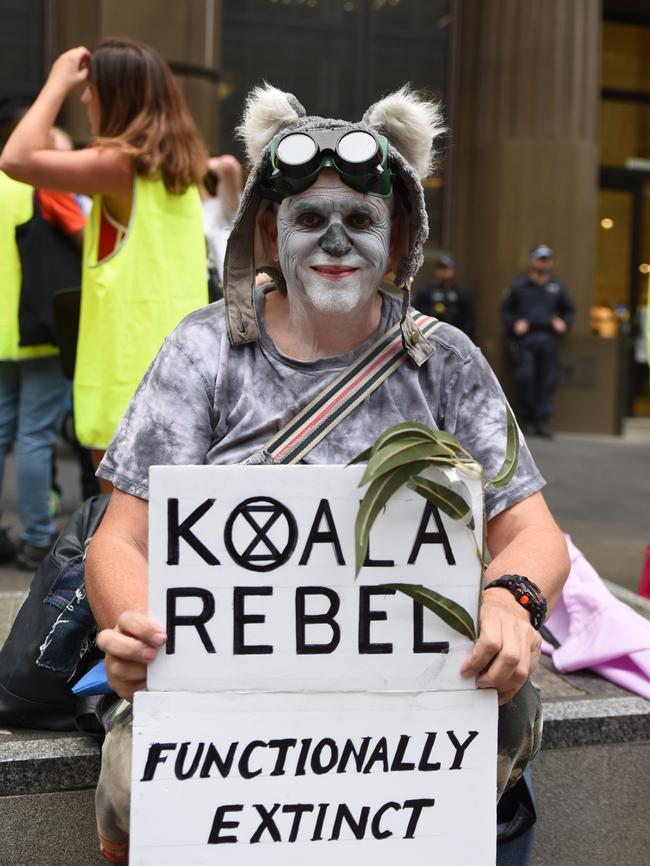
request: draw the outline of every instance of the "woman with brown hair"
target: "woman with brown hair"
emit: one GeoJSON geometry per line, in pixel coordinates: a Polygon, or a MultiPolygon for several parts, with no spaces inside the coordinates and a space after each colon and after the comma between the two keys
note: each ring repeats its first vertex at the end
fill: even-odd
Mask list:
{"type": "Polygon", "coordinates": [[[105,39],[92,54],[84,46],[71,49],[58,57],[40,94],[9,139],[0,158],[0,168],[15,179],[46,189],[77,192],[93,196],[93,206],[84,244],[81,312],[74,382],[75,427],[80,443],[92,449],[98,464],[136,387],[167,334],[191,311],[207,303],[205,247],[198,187],[205,169],[207,153],[169,67],[153,48],[127,39],[105,39]],[[93,143],[83,150],[67,152],[49,150],[49,133],[66,96],[81,83],[86,85],[81,98],[87,109],[93,143]]]}

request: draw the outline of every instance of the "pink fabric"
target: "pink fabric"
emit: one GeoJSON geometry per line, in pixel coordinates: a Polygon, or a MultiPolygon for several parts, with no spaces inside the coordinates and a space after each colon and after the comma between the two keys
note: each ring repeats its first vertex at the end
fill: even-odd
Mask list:
{"type": "Polygon", "coordinates": [[[542,652],[552,656],[557,671],[568,672],[588,668],[615,683],[650,700],[650,622],[612,595],[597,573],[566,535],[571,562],[571,571],[561,597],[546,624],[561,646],[557,649],[543,641],[542,652]]]}

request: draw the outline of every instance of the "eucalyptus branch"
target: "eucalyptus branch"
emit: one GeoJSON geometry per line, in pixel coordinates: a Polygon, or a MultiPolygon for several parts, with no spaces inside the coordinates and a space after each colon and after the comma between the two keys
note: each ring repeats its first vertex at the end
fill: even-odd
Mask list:
{"type": "MultiPolygon", "coordinates": [[[[373,446],[355,457],[350,463],[368,462],[359,486],[369,485],[360,505],[355,524],[355,551],[357,576],[367,555],[370,531],[377,517],[392,496],[405,485],[429,501],[454,520],[471,519],[465,524],[471,535],[481,567],[481,574],[485,569],[485,535],[486,517],[484,512],[482,545],[478,542],[470,504],[464,496],[450,486],[438,483],[419,474],[429,466],[457,467],[481,479],[483,474],[480,465],[452,434],[430,428],[419,422],[402,422],[381,433],[373,446]]],[[[470,614],[451,600],[421,586],[395,583],[392,587],[410,596],[438,615],[453,628],[466,636],[475,637],[476,629],[470,614]]],[[[506,415],[507,438],[504,462],[496,474],[482,484],[497,487],[506,485],[514,475],[518,464],[519,448],[518,428],[508,405],[506,415]]]]}

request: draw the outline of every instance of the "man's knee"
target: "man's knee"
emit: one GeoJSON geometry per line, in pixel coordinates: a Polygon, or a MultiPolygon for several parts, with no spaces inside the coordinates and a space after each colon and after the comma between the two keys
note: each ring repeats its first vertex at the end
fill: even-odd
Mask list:
{"type": "Polygon", "coordinates": [[[529,680],[510,701],[499,708],[498,737],[497,799],[499,799],[505,790],[515,784],[522,776],[527,765],[537,754],[541,746],[542,720],[541,702],[538,691],[529,680]]]}
{"type": "Polygon", "coordinates": [[[114,841],[128,834],[131,791],[132,714],[128,705],[122,700],[115,707],[113,724],[106,725],[108,731],[102,750],[102,760],[100,776],[96,792],[96,812],[98,831],[102,838],[114,841]]]}

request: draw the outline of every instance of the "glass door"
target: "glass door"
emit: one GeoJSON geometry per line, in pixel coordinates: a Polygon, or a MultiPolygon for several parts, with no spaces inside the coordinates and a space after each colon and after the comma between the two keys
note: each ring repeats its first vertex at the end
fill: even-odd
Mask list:
{"type": "Polygon", "coordinates": [[[620,400],[622,414],[626,416],[650,416],[649,380],[645,334],[647,310],[648,278],[650,271],[650,179],[642,172],[625,169],[602,169],[601,174],[600,206],[598,235],[596,281],[592,311],[592,327],[602,338],[613,338],[620,334],[623,341],[626,359],[623,367],[620,400]]]}

